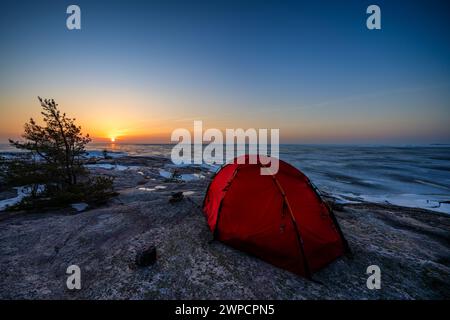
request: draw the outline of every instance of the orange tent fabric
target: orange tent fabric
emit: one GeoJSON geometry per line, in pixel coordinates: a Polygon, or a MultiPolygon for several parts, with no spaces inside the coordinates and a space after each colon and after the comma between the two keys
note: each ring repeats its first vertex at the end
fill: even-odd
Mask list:
{"type": "Polygon", "coordinates": [[[208,224],[216,239],[238,249],[256,256],[276,266],[310,278],[312,273],[322,268],[343,254],[348,250],[348,246],[331,209],[322,199],[307,177],[297,169],[283,161],[279,160],[279,171],[273,175],[260,175],[260,169],[262,165],[259,156],[257,164],[249,164],[247,154],[245,164],[239,164],[237,160],[224,166],[215,176],[209,186],[204,201],[203,208],[208,224]]]}

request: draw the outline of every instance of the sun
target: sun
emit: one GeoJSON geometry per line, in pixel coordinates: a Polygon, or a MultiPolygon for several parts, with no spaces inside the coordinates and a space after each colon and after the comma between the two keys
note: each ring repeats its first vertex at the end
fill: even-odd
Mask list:
{"type": "Polygon", "coordinates": [[[116,140],[116,138],[114,137],[112,137],[110,138],[111,142],[115,142],[116,140]]]}

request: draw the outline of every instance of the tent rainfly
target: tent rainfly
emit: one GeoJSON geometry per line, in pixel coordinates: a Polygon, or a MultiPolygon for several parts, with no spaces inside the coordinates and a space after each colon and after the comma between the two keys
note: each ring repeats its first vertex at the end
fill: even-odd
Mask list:
{"type": "Polygon", "coordinates": [[[215,175],[208,188],[203,205],[203,210],[208,224],[216,239],[228,245],[258,257],[276,266],[308,278],[314,273],[350,250],[332,210],[321,197],[308,178],[297,169],[280,159],[278,173],[271,175],[261,175],[260,170],[264,163],[269,163],[273,158],[266,158],[263,162],[258,155],[256,164],[250,164],[248,154],[243,161],[235,160],[221,168],[215,175]]]}

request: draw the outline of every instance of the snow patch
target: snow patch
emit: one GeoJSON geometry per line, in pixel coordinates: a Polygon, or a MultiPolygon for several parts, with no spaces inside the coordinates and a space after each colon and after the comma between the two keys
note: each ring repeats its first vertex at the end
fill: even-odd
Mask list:
{"type": "MultiPolygon", "coordinates": [[[[13,189],[17,190],[17,195],[16,197],[3,200],[0,201],[0,211],[3,211],[9,207],[17,204],[21,202],[25,197],[30,195],[33,189],[29,186],[19,186],[21,187],[16,187],[13,189]]],[[[44,191],[45,187],[46,186],[40,185],[37,188],[37,193],[40,193],[44,191]]]]}
{"type": "Polygon", "coordinates": [[[214,173],[218,171],[221,167],[220,165],[214,164],[209,164],[205,163],[199,164],[181,163],[183,164],[167,164],[166,167],[173,168],[202,168],[214,173]]]}
{"type": "Polygon", "coordinates": [[[146,191],[151,192],[157,190],[154,188],[140,187],[137,189],[141,191],[146,191]]]}
{"type": "Polygon", "coordinates": [[[206,178],[205,177],[205,176],[201,174],[193,173],[195,174],[181,174],[181,180],[185,181],[187,182],[197,180],[206,178]]]}
{"type": "Polygon", "coordinates": [[[160,176],[161,176],[168,179],[172,177],[172,173],[165,170],[161,170],[163,169],[159,170],[159,172],[160,176]]]}
{"type": "Polygon", "coordinates": [[[426,209],[443,213],[450,214],[450,203],[444,203],[450,200],[445,198],[439,199],[425,199],[419,195],[413,194],[384,195],[359,195],[351,193],[345,193],[347,194],[336,195],[332,195],[337,199],[336,203],[346,204],[367,202],[383,204],[387,204],[401,206],[405,207],[426,209]]]}
{"type": "Polygon", "coordinates": [[[83,203],[83,202],[81,203],[75,203],[71,204],[71,207],[77,211],[77,212],[81,212],[86,210],[89,206],[87,203],[83,203]]]}
{"type": "Polygon", "coordinates": [[[128,167],[123,165],[105,164],[87,164],[86,167],[92,169],[99,168],[109,170],[113,170],[124,171],[130,168],[128,167]]]}
{"type": "MultiPolygon", "coordinates": [[[[99,150],[89,150],[91,151],[87,151],[84,155],[85,158],[104,158],[104,152],[99,150]]],[[[116,152],[108,151],[106,155],[111,158],[118,158],[128,156],[128,153],[124,152],[116,152]]]]}
{"type": "MultiPolygon", "coordinates": [[[[206,177],[202,174],[195,173],[191,174],[180,174],[176,177],[174,178],[177,178],[181,180],[186,182],[193,181],[201,179],[203,179],[206,177]]],[[[172,173],[168,171],[160,169],[159,172],[160,176],[161,176],[168,179],[173,178],[173,173],[172,173]]]]}

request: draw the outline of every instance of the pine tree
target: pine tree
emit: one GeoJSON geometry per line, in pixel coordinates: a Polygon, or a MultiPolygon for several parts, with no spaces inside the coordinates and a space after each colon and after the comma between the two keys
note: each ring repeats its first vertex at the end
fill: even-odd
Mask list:
{"type": "Polygon", "coordinates": [[[41,204],[45,202],[58,205],[68,204],[73,201],[87,201],[102,202],[114,194],[112,190],[112,178],[104,177],[89,177],[88,173],[83,164],[83,157],[86,145],[91,141],[89,135],[83,135],[80,127],[75,124],[76,119],[67,117],[65,113],[61,113],[56,102],[52,99],[43,99],[38,96],[41,106],[44,125],[40,125],[32,118],[24,125],[23,141],[8,140],[12,145],[27,152],[11,160],[2,159],[0,166],[2,170],[0,177],[3,183],[11,186],[24,185],[30,186],[32,190],[37,190],[37,186],[43,185],[45,191],[40,197],[35,191],[26,199],[27,207],[32,207],[37,203],[32,199],[37,199],[41,204]]]}
{"type": "Polygon", "coordinates": [[[25,140],[24,142],[9,140],[12,145],[19,149],[27,150],[44,160],[51,170],[55,174],[61,179],[60,183],[70,185],[76,184],[78,175],[83,174],[83,168],[80,161],[81,157],[85,152],[85,147],[91,140],[89,135],[83,136],[81,132],[81,127],[75,124],[75,119],[68,118],[65,113],[61,114],[56,103],[53,99],[43,99],[39,97],[38,98],[43,109],[42,113],[45,126],[38,125],[32,117],[25,125],[25,131],[22,136],[25,140]]]}

